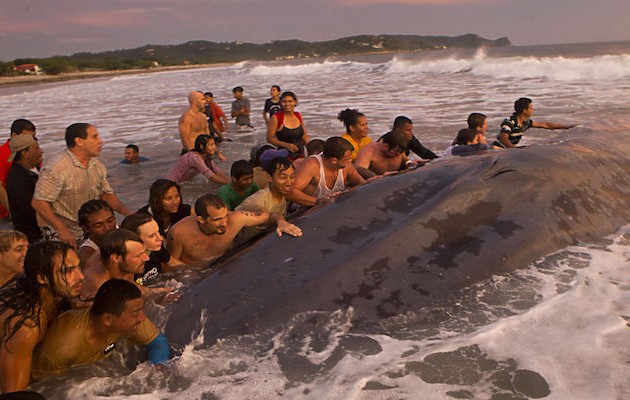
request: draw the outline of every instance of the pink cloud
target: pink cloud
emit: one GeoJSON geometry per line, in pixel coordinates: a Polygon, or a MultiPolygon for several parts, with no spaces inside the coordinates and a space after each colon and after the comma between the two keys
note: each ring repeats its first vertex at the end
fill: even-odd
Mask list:
{"type": "Polygon", "coordinates": [[[481,3],[486,3],[493,2],[493,0],[341,0],[341,3],[344,4],[353,6],[376,5],[398,4],[405,5],[454,5],[458,4],[481,3]]]}

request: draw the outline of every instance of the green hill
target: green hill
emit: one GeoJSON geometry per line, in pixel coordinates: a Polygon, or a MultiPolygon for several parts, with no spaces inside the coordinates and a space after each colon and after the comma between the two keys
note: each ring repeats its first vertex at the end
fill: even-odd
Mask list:
{"type": "Polygon", "coordinates": [[[280,40],[262,44],[235,42],[192,41],[176,45],[147,45],[139,48],[93,53],[77,53],[70,56],[58,56],[42,59],[15,59],[12,64],[34,63],[39,64],[48,74],[87,70],[116,70],[138,68],[148,68],[159,65],[164,66],[195,64],[205,64],[251,60],[263,61],[384,52],[405,52],[454,48],[469,48],[510,46],[509,38],[493,40],[485,39],[473,33],[455,37],[406,35],[363,35],[318,42],[309,42],[298,40],[280,40]]]}

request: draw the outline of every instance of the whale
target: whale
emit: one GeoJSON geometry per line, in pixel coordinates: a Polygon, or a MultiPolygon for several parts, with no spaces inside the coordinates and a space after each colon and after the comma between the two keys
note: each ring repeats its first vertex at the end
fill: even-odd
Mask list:
{"type": "Polygon", "coordinates": [[[576,243],[597,241],[630,222],[630,134],[585,131],[567,135],[560,141],[512,149],[491,151],[478,155],[434,160],[423,167],[380,178],[339,194],[296,219],[294,223],[302,228],[304,236],[297,238],[269,234],[211,268],[212,272],[196,284],[190,286],[169,314],[164,332],[175,347],[185,346],[201,331],[206,345],[234,335],[248,335],[283,326],[294,316],[312,311],[352,310],[352,329],[364,332],[378,332],[381,320],[411,312],[416,312],[472,284],[499,274],[527,267],[540,258],[576,243]]]}

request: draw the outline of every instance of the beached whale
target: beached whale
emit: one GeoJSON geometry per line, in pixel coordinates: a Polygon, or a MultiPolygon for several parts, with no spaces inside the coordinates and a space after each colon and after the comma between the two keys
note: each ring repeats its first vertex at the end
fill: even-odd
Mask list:
{"type": "Polygon", "coordinates": [[[217,271],[187,291],[169,316],[166,333],[172,343],[185,346],[200,329],[200,316],[205,309],[204,340],[210,344],[227,335],[253,333],[282,324],[298,313],[314,310],[354,309],[353,329],[368,331],[376,328],[382,319],[418,309],[457,290],[501,272],[522,268],[543,256],[580,241],[592,241],[615,231],[630,220],[630,135],[581,133],[557,143],[503,151],[493,151],[483,155],[434,161],[425,167],[381,179],[340,195],[329,204],[300,217],[296,222],[305,232],[301,238],[267,236],[223,263],[217,271]]]}

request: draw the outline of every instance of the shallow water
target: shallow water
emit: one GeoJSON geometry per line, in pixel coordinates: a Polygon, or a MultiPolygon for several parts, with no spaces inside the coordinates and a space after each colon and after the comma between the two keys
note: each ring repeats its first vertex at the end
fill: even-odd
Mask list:
{"type": "MultiPolygon", "coordinates": [[[[426,309],[381,321],[386,335],[363,335],[352,332],[352,309],[329,314],[312,312],[295,317],[279,330],[250,337],[229,338],[210,349],[197,337],[165,374],[143,364],[131,371],[142,354],[127,354],[126,363],[119,358],[94,366],[79,368],[65,376],[41,382],[34,387],[52,398],[219,399],[247,398],[366,399],[438,399],[451,398],[500,399],[630,399],[630,327],[630,292],[627,269],[630,256],[630,235],[627,228],[600,242],[572,247],[546,257],[528,268],[475,284],[426,309]]],[[[180,147],[176,121],[186,108],[186,94],[192,90],[209,90],[228,114],[232,86],[243,85],[253,104],[252,120],[257,129],[253,133],[229,132],[232,141],[220,146],[230,160],[219,165],[227,173],[231,161],[248,157],[250,145],[264,141],[262,106],[272,83],[295,92],[312,139],[344,133],[336,114],[346,107],[357,108],[368,116],[373,139],[388,131],[395,116],[403,114],[414,120],[415,133],[425,145],[437,152],[447,147],[471,111],[482,112],[489,116],[488,140],[492,140],[502,119],[512,113],[513,100],[524,95],[535,100],[535,120],[580,124],[575,130],[623,132],[630,128],[630,43],[523,47],[497,49],[378,55],[287,63],[247,63],[202,69],[0,89],[0,124],[8,128],[13,118],[26,117],[36,124],[47,161],[64,148],[63,131],[68,124],[80,121],[96,124],[105,142],[101,160],[108,166],[110,183],[130,209],[145,205],[152,180],[165,175],[178,157],[180,147]],[[117,164],[127,143],[136,143],[151,161],[136,167],[117,164]]],[[[572,132],[531,130],[522,144],[557,142],[572,132]]],[[[187,202],[216,186],[199,179],[182,186],[187,202]]],[[[168,311],[157,307],[151,313],[162,323],[168,311]]]]}

